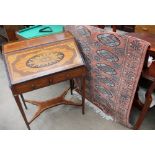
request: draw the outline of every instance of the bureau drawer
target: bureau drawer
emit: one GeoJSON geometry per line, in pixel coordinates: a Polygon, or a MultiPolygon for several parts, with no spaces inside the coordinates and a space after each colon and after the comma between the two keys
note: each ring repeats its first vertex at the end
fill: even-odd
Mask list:
{"type": "Polygon", "coordinates": [[[16,94],[19,94],[35,90],[36,89],[42,88],[47,86],[51,84],[52,82],[50,84],[50,82],[49,78],[45,77],[47,78],[37,79],[32,81],[24,82],[14,86],[14,90],[16,94]]]}
{"type": "Polygon", "coordinates": [[[78,69],[69,70],[64,72],[53,74],[55,75],[50,75],[46,77],[43,77],[39,79],[37,79],[30,81],[25,82],[15,85],[14,84],[12,91],[13,89],[14,94],[20,94],[31,91],[41,88],[48,86],[52,84],[54,84],[64,81],[77,77],[79,77],[86,74],[86,70],[85,67],[80,67],[82,68],[76,68],[78,69]]]}
{"type": "Polygon", "coordinates": [[[53,75],[53,82],[54,84],[59,82],[64,81],[77,77],[79,77],[83,74],[85,74],[85,69],[86,68],[82,67],[77,69],[67,71],[53,75]]]}

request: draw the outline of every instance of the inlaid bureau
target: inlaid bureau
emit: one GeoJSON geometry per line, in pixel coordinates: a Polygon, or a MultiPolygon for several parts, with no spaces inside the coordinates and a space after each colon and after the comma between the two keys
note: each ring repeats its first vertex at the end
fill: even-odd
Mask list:
{"type": "MultiPolygon", "coordinates": [[[[73,36],[68,32],[64,32],[66,33],[61,33],[53,35],[31,39],[24,40],[11,43],[8,43],[3,46],[3,51],[4,59],[5,63],[11,90],[28,129],[30,129],[30,123],[41,114],[44,110],[61,104],[82,106],[82,113],[84,114],[85,87],[85,81],[86,69],[85,64],[81,56],[73,36]],[[64,81],[69,80],[71,81],[71,86],[73,85],[73,78],[80,78],[81,80],[82,104],[78,104],[71,101],[69,101],[64,98],[68,90],[67,90],[58,97],[53,99],[41,102],[37,101],[27,100],[24,99],[22,94],[28,92],[51,85],[64,81]],[[25,101],[26,102],[36,105],[38,109],[31,120],[29,122],[27,119],[19,97],[20,95],[26,107],[25,101]]],[[[71,87],[71,92],[73,88],[71,87]]]]}

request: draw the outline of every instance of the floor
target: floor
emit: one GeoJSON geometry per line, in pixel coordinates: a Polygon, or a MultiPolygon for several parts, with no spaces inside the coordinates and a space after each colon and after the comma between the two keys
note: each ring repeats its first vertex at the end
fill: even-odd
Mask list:
{"type": "MultiPolygon", "coordinates": [[[[82,115],[81,108],[73,106],[66,106],[62,105],[51,109],[49,109],[40,115],[31,125],[31,129],[36,130],[67,130],[65,129],[72,130],[126,130],[129,129],[115,122],[106,120],[107,119],[102,118],[99,114],[94,111],[94,109],[86,105],[86,110],[85,115],[82,115]]],[[[25,130],[27,129],[20,113],[11,92],[9,88],[5,70],[4,65],[1,54],[0,55],[0,93],[1,91],[0,100],[0,130],[25,130]]],[[[69,87],[68,81],[64,82],[28,93],[24,94],[24,97],[30,99],[45,100],[61,95],[59,94],[69,87]]],[[[141,127],[141,129],[148,130],[155,129],[155,107],[150,109],[150,110],[146,118],[141,127]]],[[[29,110],[25,110],[29,120],[32,115],[36,108],[37,107],[27,104],[29,110]]],[[[131,123],[134,124],[139,112],[137,109],[133,109],[131,113],[131,123]]],[[[145,86],[140,90],[140,95],[142,99],[145,90],[145,86]]],[[[69,92],[68,97],[71,97],[69,92]]]]}

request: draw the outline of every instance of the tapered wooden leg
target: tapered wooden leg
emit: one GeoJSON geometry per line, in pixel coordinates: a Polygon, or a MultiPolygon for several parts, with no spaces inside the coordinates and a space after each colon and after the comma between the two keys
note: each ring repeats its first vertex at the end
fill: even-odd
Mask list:
{"type": "Polygon", "coordinates": [[[70,80],[70,84],[71,96],[73,94],[72,89],[73,89],[72,86],[72,79],[70,80]]]}
{"type": "Polygon", "coordinates": [[[140,115],[136,123],[134,128],[135,130],[139,129],[142,123],[143,122],[146,115],[151,104],[152,100],[153,99],[149,99],[147,103],[146,102],[141,112],[140,111],[140,115]]]}
{"type": "Polygon", "coordinates": [[[116,32],[116,25],[112,25],[113,32],[116,32]]]}
{"type": "Polygon", "coordinates": [[[74,84],[74,80],[72,79],[71,78],[70,83],[71,95],[73,95],[74,84]]]}
{"type": "Polygon", "coordinates": [[[20,111],[24,120],[26,125],[29,130],[30,130],[30,127],[28,122],[26,116],[22,107],[22,104],[21,103],[18,95],[15,95],[14,97],[20,111]]]}
{"type": "Polygon", "coordinates": [[[24,105],[25,109],[28,109],[23,96],[22,93],[20,96],[24,105]]]}
{"type": "Polygon", "coordinates": [[[155,81],[154,81],[149,88],[146,93],[145,98],[146,98],[142,111],[141,110],[140,115],[134,127],[134,129],[137,129],[135,130],[139,129],[142,123],[143,122],[146,115],[148,111],[148,109],[149,109],[152,102],[152,96],[151,96],[155,88],[155,81]]]}
{"type": "Polygon", "coordinates": [[[82,114],[85,114],[85,77],[82,77],[81,82],[81,87],[82,101],[82,114]]]}

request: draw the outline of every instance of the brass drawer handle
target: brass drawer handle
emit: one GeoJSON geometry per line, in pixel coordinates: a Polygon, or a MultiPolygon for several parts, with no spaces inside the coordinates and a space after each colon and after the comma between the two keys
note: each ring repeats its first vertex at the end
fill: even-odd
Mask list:
{"type": "Polygon", "coordinates": [[[49,85],[53,83],[53,80],[51,79],[49,79],[49,85]]]}
{"type": "Polygon", "coordinates": [[[36,88],[34,84],[31,85],[32,89],[35,89],[36,88]]]}
{"type": "Polygon", "coordinates": [[[147,31],[148,31],[148,28],[144,27],[143,26],[142,30],[147,31]]]}
{"type": "Polygon", "coordinates": [[[71,76],[68,74],[66,74],[66,77],[69,78],[71,76]]]}

